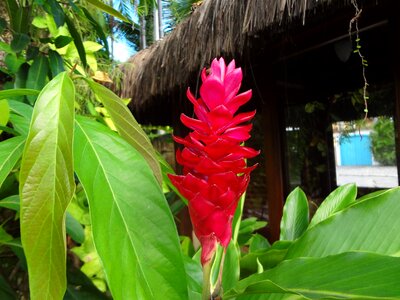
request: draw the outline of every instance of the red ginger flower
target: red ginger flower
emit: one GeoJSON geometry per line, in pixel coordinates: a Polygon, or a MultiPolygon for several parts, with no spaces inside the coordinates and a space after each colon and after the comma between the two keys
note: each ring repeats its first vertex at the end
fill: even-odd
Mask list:
{"type": "Polygon", "coordinates": [[[250,138],[251,124],[241,124],[252,119],[256,111],[234,115],[240,107],[250,100],[252,94],[251,90],[237,95],[241,85],[242,77],[242,70],[235,67],[234,59],[226,67],[224,59],[213,59],[209,76],[204,68],[201,76],[203,83],[200,89],[200,98],[196,99],[188,88],[187,96],[194,106],[194,112],[198,119],[194,119],[182,114],[180,118],[183,124],[193,130],[185,139],[174,136],[174,140],[184,146],[183,150],[176,153],[177,162],[183,166],[183,175],[179,176],[169,174],[169,178],[179,191],[188,201],[189,212],[195,233],[202,246],[201,260],[203,265],[211,259],[215,251],[218,241],[225,249],[230,241],[232,233],[232,220],[240,197],[247,188],[250,177],[250,172],[257,166],[247,167],[245,159],[254,157],[260,153],[252,148],[241,146],[241,143],[250,138]]]}

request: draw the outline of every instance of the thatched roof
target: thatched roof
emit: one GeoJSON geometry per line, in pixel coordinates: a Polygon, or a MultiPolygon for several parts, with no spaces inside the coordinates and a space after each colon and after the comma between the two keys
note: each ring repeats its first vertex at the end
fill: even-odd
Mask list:
{"type": "Polygon", "coordinates": [[[146,49],[139,52],[129,60],[134,66],[125,71],[126,75],[122,92],[123,96],[132,98],[131,107],[136,110],[143,110],[153,96],[161,95],[177,87],[186,88],[190,74],[196,73],[214,58],[222,54],[228,56],[240,55],[243,51],[251,37],[258,32],[263,31],[273,26],[277,27],[286,21],[296,19],[304,22],[307,13],[320,12],[319,8],[327,7],[332,2],[343,5],[349,1],[343,0],[339,1],[329,0],[204,0],[201,6],[195,10],[189,18],[181,23],[167,36],[146,49]]]}

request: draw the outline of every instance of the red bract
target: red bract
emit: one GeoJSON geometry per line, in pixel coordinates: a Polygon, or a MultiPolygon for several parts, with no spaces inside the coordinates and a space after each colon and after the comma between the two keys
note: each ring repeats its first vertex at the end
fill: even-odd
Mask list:
{"type": "Polygon", "coordinates": [[[168,175],[172,182],[183,196],[188,199],[189,211],[195,233],[202,246],[202,253],[201,260],[203,265],[211,259],[215,251],[218,242],[224,247],[228,246],[232,233],[232,220],[240,197],[247,188],[250,177],[250,173],[256,166],[247,167],[245,159],[257,156],[259,151],[240,145],[250,137],[251,124],[243,124],[254,117],[256,111],[236,114],[239,107],[249,101],[252,95],[251,90],[237,95],[241,85],[242,77],[242,72],[240,68],[235,68],[234,59],[226,67],[224,59],[213,59],[209,75],[203,69],[202,76],[203,83],[200,89],[200,98],[196,99],[188,88],[187,96],[194,106],[194,111],[197,119],[191,118],[183,114],[181,116],[182,123],[194,131],[184,138],[174,137],[175,141],[183,145],[183,150],[176,153],[177,162],[183,166],[183,176],[168,175]]]}

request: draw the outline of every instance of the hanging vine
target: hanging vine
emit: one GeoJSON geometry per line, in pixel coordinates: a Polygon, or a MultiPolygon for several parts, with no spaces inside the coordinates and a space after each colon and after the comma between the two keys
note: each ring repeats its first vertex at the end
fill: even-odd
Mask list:
{"type": "Polygon", "coordinates": [[[366,68],[368,67],[368,63],[365,57],[361,51],[361,47],[358,22],[362,12],[362,9],[359,8],[356,0],[350,0],[355,9],[355,13],[354,17],[350,20],[349,25],[349,31],[348,31],[350,39],[352,42],[353,30],[353,26],[355,29],[355,33],[356,40],[355,38],[356,47],[353,52],[358,54],[360,58],[362,67],[362,74],[364,82],[363,90],[364,110],[365,115],[363,116],[365,121],[368,117],[368,88],[369,84],[367,80],[366,73],[366,68]]]}

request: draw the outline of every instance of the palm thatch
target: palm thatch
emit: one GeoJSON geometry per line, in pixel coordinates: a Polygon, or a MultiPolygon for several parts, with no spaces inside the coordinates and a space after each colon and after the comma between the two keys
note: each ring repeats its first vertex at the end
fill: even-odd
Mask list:
{"type": "Polygon", "coordinates": [[[334,2],[338,5],[344,5],[350,1],[344,0],[340,1],[328,0],[204,0],[201,6],[197,8],[189,18],[178,25],[173,32],[160,41],[148,48],[139,52],[128,61],[134,65],[125,71],[126,75],[121,96],[132,98],[131,107],[135,110],[143,110],[153,96],[164,94],[175,87],[186,88],[190,74],[196,73],[214,57],[222,55],[231,56],[240,55],[248,44],[250,38],[258,32],[267,30],[273,26],[277,27],[288,21],[297,20],[304,21],[307,13],[321,12],[320,8],[327,7],[334,2]]]}

